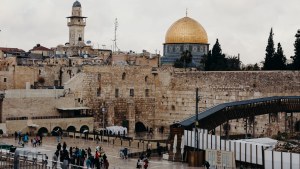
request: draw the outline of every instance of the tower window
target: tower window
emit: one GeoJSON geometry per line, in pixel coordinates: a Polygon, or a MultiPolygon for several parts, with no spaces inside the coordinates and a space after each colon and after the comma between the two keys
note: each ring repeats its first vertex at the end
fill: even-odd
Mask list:
{"type": "Polygon", "coordinates": [[[98,74],[98,82],[102,81],[101,80],[101,74],[98,74]]]}
{"type": "Polygon", "coordinates": [[[148,80],[148,76],[145,77],[145,81],[147,84],[148,80]]]}
{"type": "Polygon", "coordinates": [[[97,97],[100,97],[101,95],[101,88],[97,88],[97,97]]]}
{"type": "Polygon", "coordinates": [[[118,98],[119,96],[119,89],[115,89],[115,98],[118,98]]]}
{"type": "Polygon", "coordinates": [[[145,89],[145,96],[148,97],[149,97],[149,89],[145,89]]]}
{"type": "Polygon", "coordinates": [[[5,77],[3,80],[3,82],[7,82],[7,78],[5,77]]]}
{"type": "Polygon", "coordinates": [[[133,97],[134,97],[134,89],[130,89],[130,96],[133,97]]]}
{"type": "Polygon", "coordinates": [[[125,80],[126,76],[126,75],[125,71],[122,75],[122,80],[125,80]]]}
{"type": "Polygon", "coordinates": [[[82,41],[82,38],[80,37],[79,36],[78,41],[82,41]]]}

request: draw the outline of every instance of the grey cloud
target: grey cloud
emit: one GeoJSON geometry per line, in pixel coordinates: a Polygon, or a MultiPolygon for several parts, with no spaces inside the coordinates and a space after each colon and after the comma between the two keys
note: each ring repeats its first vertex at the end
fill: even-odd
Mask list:
{"type": "MultiPolygon", "coordinates": [[[[200,22],[206,30],[208,34],[211,46],[215,43],[215,39],[219,38],[223,51],[228,54],[233,55],[241,54],[241,60],[245,63],[253,63],[262,61],[264,59],[265,49],[270,28],[273,27],[275,32],[274,39],[276,43],[281,42],[287,57],[293,55],[293,51],[294,35],[300,27],[298,20],[300,1],[296,0],[283,1],[277,0],[232,0],[228,1],[224,0],[154,0],[149,1],[145,0],[81,0],[83,8],[83,14],[88,17],[86,31],[86,40],[91,40],[96,45],[100,46],[105,43],[108,48],[112,45],[114,19],[119,18],[118,40],[119,46],[122,50],[134,50],[139,52],[143,49],[149,50],[153,53],[156,49],[162,52],[162,46],[165,34],[171,24],[185,15],[185,9],[188,8],[189,16],[200,22]]],[[[0,46],[17,47],[27,50],[33,47],[36,43],[40,43],[48,47],[53,47],[59,44],[63,44],[68,41],[68,34],[67,21],[65,17],[71,15],[71,7],[74,0],[0,0],[0,29],[2,30],[0,34],[0,46]]]]}

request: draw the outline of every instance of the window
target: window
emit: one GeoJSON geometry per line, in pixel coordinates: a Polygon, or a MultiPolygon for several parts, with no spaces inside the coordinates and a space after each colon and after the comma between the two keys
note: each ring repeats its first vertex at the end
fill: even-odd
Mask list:
{"type": "Polygon", "coordinates": [[[122,80],[125,80],[126,76],[126,75],[125,71],[122,75],[122,80]]]}
{"type": "Polygon", "coordinates": [[[145,89],[145,96],[148,97],[149,97],[149,89],[145,89]]]}
{"type": "Polygon", "coordinates": [[[3,82],[7,82],[7,78],[5,77],[3,80],[3,82]]]}
{"type": "Polygon", "coordinates": [[[115,89],[115,97],[118,98],[119,96],[119,89],[115,89]]]}
{"type": "Polygon", "coordinates": [[[97,88],[97,97],[100,97],[101,95],[101,88],[97,88]]]}
{"type": "Polygon", "coordinates": [[[130,96],[133,97],[134,95],[134,89],[130,89],[130,96]]]}
{"type": "Polygon", "coordinates": [[[41,75],[41,70],[39,70],[39,75],[41,75]]]}
{"type": "Polygon", "coordinates": [[[98,82],[102,81],[101,80],[101,74],[98,74],[98,82]]]}
{"type": "Polygon", "coordinates": [[[145,77],[145,81],[147,84],[148,80],[148,76],[145,77]]]}

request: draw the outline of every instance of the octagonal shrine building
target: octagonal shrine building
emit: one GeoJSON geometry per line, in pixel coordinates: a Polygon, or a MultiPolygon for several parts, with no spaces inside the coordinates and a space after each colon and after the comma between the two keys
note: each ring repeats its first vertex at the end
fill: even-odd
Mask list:
{"type": "Polygon", "coordinates": [[[195,20],[187,16],[178,20],[174,23],[170,27],[167,32],[165,38],[163,57],[161,59],[161,65],[173,65],[176,60],[180,58],[182,53],[185,51],[191,52],[193,65],[198,66],[203,55],[207,54],[209,50],[208,37],[206,32],[202,25],[195,20]]]}

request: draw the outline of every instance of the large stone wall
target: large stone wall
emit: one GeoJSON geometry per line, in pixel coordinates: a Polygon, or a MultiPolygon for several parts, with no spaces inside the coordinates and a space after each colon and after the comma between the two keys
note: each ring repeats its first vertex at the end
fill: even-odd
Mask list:
{"type": "MultiPolygon", "coordinates": [[[[29,116],[35,114],[46,115],[54,113],[53,107],[47,105],[70,104],[77,106],[89,106],[95,113],[95,127],[100,127],[110,125],[120,125],[127,119],[129,123],[129,130],[134,131],[135,123],[142,122],[146,126],[156,128],[163,126],[167,129],[169,125],[195,114],[195,89],[199,88],[201,99],[199,103],[199,111],[222,103],[263,97],[276,96],[300,95],[300,72],[296,71],[257,71],[247,72],[243,71],[239,72],[208,72],[179,69],[175,69],[171,67],[163,67],[155,69],[147,66],[94,66],[72,67],[61,67],[57,66],[49,67],[34,67],[32,68],[23,66],[2,73],[9,77],[9,83],[12,88],[24,88],[26,82],[34,82],[39,73],[49,80],[49,86],[55,80],[59,78],[59,73],[62,72],[62,82],[65,83],[66,99],[44,98],[6,98],[3,103],[3,113],[7,115],[2,119],[22,114],[29,116]]],[[[280,115],[279,121],[266,125],[266,116],[257,117],[259,133],[268,131],[270,127],[281,129],[284,125],[280,115]]],[[[232,132],[244,132],[242,119],[232,121],[232,132]]],[[[296,114],[295,121],[299,119],[296,114]]]]}
{"type": "MultiPolygon", "coordinates": [[[[124,112],[127,119],[131,125],[130,128],[133,129],[136,122],[141,121],[147,126],[156,128],[162,126],[168,127],[169,125],[195,114],[195,89],[199,88],[201,99],[199,105],[200,112],[205,109],[222,103],[249,99],[273,96],[277,96],[300,95],[300,72],[296,71],[286,71],[228,72],[209,72],[193,71],[181,69],[175,69],[168,67],[163,67],[154,72],[151,67],[84,67],[84,73],[87,75],[84,81],[83,87],[84,91],[83,99],[88,99],[87,104],[92,103],[93,97],[99,99],[94,99],[100,107],[101,102],[110,102],[112,107],[108,113],[114,116],[120,116],[116,114],[120,108],[124,112]],[[130,115],[129,104],[133,104],[134,115],[130,115]],[[119,98],[115,98],[115,89],[119,89],[119,98]],[[134,89],[134,98],[129,95],[130,89],[134,89]],[[149,97],[145,96],[145,89],[150,89],[149,97]],[[97,88],[101,88],[101,95],[97,97],[97,88]],[[126,74],[123,81],[122,74],[126,74]],[[122,97],[122,102],[119,101],[122,97]],[[97,78],[101,76],[100,80],[97,78]]],[[[244,130],[242,125],[236,125],[236,132],[241,132],[244,130]]],[[[268,130],[261,126],[261,130],[268,130]]],[[[260,118],[265,120],[265,117],[260,118]]]]}
{"type": "Polygon", "coordinates": [[[48,66],[11,66],[6,69],[7,70],[1,71],[0,72],[0,90],[19,89],[24,89],[26,88],[26,84],[28,81],[30,85],[34,85],[35,82],[37,82],[39,77],[43,77],[45,80],[45,84],[44,82],[43,86],[53,86],[55,85],[54,81],[58,81],[58,85],[62,85],[66,82],[68,81],[78,73],[81,71],[81,67],[56,66],[50,66],[46,65],[48,66]],[[6,78],[6,81],[4,81],[4,78],[6,78]]]}
{"type": "Polygon", "coordinates": [[[2,121],[5,122],[7,118],[18,117],[25,117],[32,118],[30,117],[49,116],[60,116],[56,108],[67,107],[75,107],[75,102],[73,97],[63,97],[63,90],[48,90],[36,89],[34,90],[9,90],[4,93],[6,93],[5,97],[3,101],[2,116],[2,121]]]}

